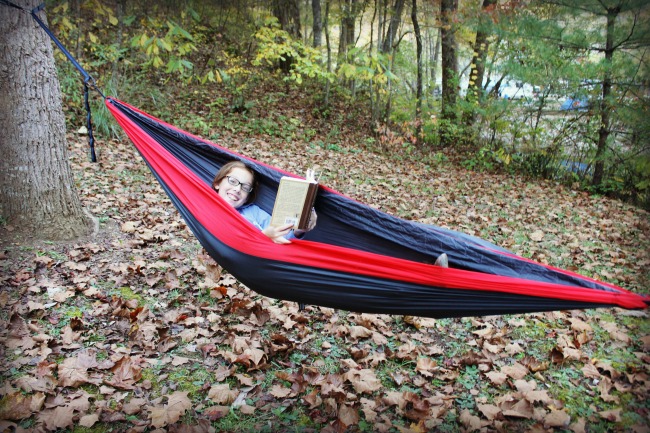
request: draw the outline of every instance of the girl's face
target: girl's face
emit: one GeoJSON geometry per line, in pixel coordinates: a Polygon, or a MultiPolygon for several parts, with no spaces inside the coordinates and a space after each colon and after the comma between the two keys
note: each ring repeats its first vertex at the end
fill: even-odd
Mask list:
{"type": "Polygon", "coordinates": [[[222,179],[218,185],[217,190],[218,194],[223,198],[231,205],[235,208],[239,208],[246,203],[253,181],[253,176],[251,172],[245,169],[239,167],[235,167],[229,172],[227,176],[222,179]],[[244,189],[249,189],[249,191],[244,191],[244,189]]]}

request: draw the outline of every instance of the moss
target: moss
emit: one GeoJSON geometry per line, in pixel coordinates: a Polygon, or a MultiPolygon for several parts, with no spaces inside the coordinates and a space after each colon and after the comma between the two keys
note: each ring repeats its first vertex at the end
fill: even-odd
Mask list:
{"type": "Polygon", "coordinates": [[[138,301],[138,305],[144,305],[145,301],[144,303],[143,297],[139,294],[135,293],[130,287],[123,286],[118,289],[118,293],[120,297],[126,300],[131,300],[133,299],[138,301]]]}

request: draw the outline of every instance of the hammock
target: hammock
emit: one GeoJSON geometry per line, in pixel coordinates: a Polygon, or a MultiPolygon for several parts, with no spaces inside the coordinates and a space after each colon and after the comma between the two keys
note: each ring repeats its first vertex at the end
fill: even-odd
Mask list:
{"type": "Polygon", "coordinates": [[[650,298],[574,273],[534,262],[476,237],[430,225],[399,219],[363,204],[321,185],[316,200],[317,228],[289,245],[275,244],[219,197],[211,187],[213,177],[222,165],[232,160],[243,160],[258,172],[259,186],[256,204],[270,213],[280,178],[284,175],[296,176],[247,157],[183,131],[114,98],[106,98],[106,105],[133,143],[195,236],[214,260],[246,286],[267,297],[358,312],[412,315],[436,318],[489,315],[603,307],[646,308],[650,298]],[[432,264],[443,251],[448,255],[453,268],[441,268],[432,264]]]}

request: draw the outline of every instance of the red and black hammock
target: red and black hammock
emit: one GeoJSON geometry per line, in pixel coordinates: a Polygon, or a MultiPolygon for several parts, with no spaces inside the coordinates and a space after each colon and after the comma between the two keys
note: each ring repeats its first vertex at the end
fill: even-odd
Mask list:
{"type": "Polygon", "coordinates": [[[457,232],[394,217],[356,201],[324,186],[320,186],[315,206],[318,216],[318,226],[301,240],[293,240],[290,245],[276,245],[210,189],[212,178],[223,164],[235,159],[244,161],[256,170],[260,182],[256,204],[270,213],[281,176],[291,174],[236,153],[183,131],[116,99],[107,98],[106,105],[130,138],[200,243],[218,263],[246,286],[267,297],[358,312],[413,315],[437,318],[607,307],[646,308],[650,298],[570,272],[531,261],[481,239],[457,232]],[[442,252],[448,254],[452,268],[441,268],[432,264],[442,252]]]}

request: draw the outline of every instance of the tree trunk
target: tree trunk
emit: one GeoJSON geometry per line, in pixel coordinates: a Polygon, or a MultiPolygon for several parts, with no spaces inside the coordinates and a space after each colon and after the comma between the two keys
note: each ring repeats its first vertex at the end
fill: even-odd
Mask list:
{"type": "Polygon", "coordinates": [[[607,143],[610,133],[610,123],[611,105],[609,100],[612,86],[611,71],[614,49],[614,41],[615,21],[620,11],[620,5],[619,7],[607,9],[607,16],[606,39],[605,54],[606,66],[602,89],[602,98],[600,102],[600,109],[601,119],[598,137],[598,142],[596,152],[594,170],[592,181],[592,186],[597,186],[601,184],[603,180],[605,163],[604,158],[607,147],[607,143]]]}
{"type": "MultiPolygon", "coordinates": [[[[0,96],[0,126],[3,132],[0,136],[0,215],[19,232],[37,235],[41,238],[55,240],[70,239],[89,234],[92,229],[92,220],[85,215],[76,190],[68,159],[65,131],[65,122],[61,104],[61,94],[53,57],[51,40],[28,13],[4,5],[0,7],[0,96]]],[[[39,4],[41,0],[13,0],[16,4],[30,10],[39,4]]]]}
{"type": "Polygon", "coordinates": [[[393,9],[393,13],[389,25],[386,36],[382,44],[381,52],[386,53],[391,53],[397,33],[399,27],[401,23],[401,19],[403,11],[404,4],[404,0],[396,0],[393,9]]]}
{"type": "Polygon", "coordinates": [[[341,24],[341,31],[339,39],[339,50],[338,54],[339,58],[347,59],[348,47],[355,45],[355,22],[359,7],[358,4],[358,0],[344,0],[342,5],[341,24]]]}
{"type": "Polygon", "coordinates": [[[313,47],[320,47],[322,44],[322,33],[323,29],[321,13],[321,5],[320,0],[312,0],[313,26],[313,47]]]}
{"type": "Polygon", "coordinates": [[[301,40],[301,35],[300,10],[298,0],[273,0],[273,5],[272,7],[274,16],[278,18],[281,28],[287,32],[296,39],[301,40]]]}
{"type": "MultiPolygon", "coordinates": [[[[300,16],[298,0],[273,0],[272,5],[273,14],[278,20],[282,30],[286,31],[290,35],[297,40],[301,40],[301,31],[300,16]]],[[[279,68],[286,74],[290,72],[293,62],[293,57],[288,55],[279,61],[279,68]]]]}
{"type": "Polygon", "coordinates": [[[458,69],[454,26],[453,17],[457,9],[457,0],[441,0],[441,20],[442,24],[441,31],[442,61],[442,108],[441,118],[446,121],[442,123],[441,138],[441,145],[446,146],[453,144],[446,129],[449,123],[457,123],[456,104],[458,92],[458,69]]]}
{"type": "Polygon", "coordinates": [[[422,128],[421,122],[422,104],[423,73],[422,68],[422,40],[420,28],[417,17],[417,0],[412,0],[412,7],[411,16],[413,24],[416,42],[417,63],[416,106],[415,118],[416,130],[416,136],[419,141],[422,128]]]}
{"type": "Polygon", "coordinates": [[[437,89],[437,80],[438,58],[440,57],[441,47],[441,39],[442,41],[441,29],[439,28],[437,32],[435,45],[431,53],[431,80],[433,84],[434,89],[437,89]]]}
{"type": "MultiPolygon", "coordinates": [[[[472,67],[470,71],[470,77],[466,99],[477,103],[481,94],[485,71],[485,61],[487,56],[489,45],[489,35],[485,28],[485,21],[491,19],[488,11],[496,5],[496,0],[483,0],[482,11],[479,21],[479,25],[476,33],[472,63],[472,67]]],[[[468,115],[466,123],[470,125],[474,123],[476,119],[476,111],[472,110],[468,115]]]]}
{"type": "MultiPolygon", "coordinates": [[[[332,64],[331,47],[329,31],[330,0],[325,0],[325,8],[324,27],[326,43],[327,57],[327,71],[330,72],[332,71],[332,64]]],[[[326,80],[326,88],[324,104],[326,108],[329,106],[330,80],[326,80]]]]}

